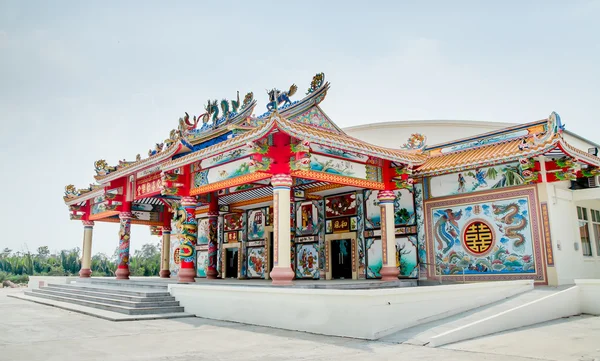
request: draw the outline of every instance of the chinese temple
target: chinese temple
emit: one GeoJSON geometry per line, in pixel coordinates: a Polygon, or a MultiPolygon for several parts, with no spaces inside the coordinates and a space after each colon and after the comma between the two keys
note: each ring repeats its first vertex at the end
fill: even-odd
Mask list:
{"type": "MultiPolygon", "coordinates": [[[[294,83],[287,91],[269,90],[266,113],[254,116],[257,103],[252,92],[237,100],[208,101],[200,115],[181,117],[167,139],[150,149],[148,156],[110,166],[105,160],[95,161],[96,182],[83,190],[67,185],[64,198],[72,219],[83,222],[84,236],[81,277],[90,277],[93,222],[119,223],[119,257],[116,279],[129,279],[130,225],[148,225],[150,233],[162,237],[161,277],[189,283],[201,278],[271,279],[275,285],[290,285],[294,279],[380,279],[387,282],[401,278],[438,278],[475,281],[530,279],[541,284],[561,284],[561,262],[554,258],[561,250],[556,234],[566,243],[583,235],[578,218],[563,228],[564,200],[578,210],[577,200],[595,202],[590,206],[600,210],[600,193],[572,196],[582,188],[594,191],[600,165],[598,155],[584,151],[566,142],[560,117],[554,112],[546,119],[429,147],[423,134],[413,134],[401,147],[381,147],[349,136],[332,121],[320,107],[331,87],[322,72],[314,76],[302,100],[292,100],[299,90],[294,83]],[[569,240],[560,232],[570,232],[569,240]]],[[[589,229],[587,241],[600,260],[600,233],[591,239],[589,229]]],[[[589,207],[594,223],[600,224],[600,213],[589,207]]],[[[599,261],[592,272],[600,272],[599,261]]]]}

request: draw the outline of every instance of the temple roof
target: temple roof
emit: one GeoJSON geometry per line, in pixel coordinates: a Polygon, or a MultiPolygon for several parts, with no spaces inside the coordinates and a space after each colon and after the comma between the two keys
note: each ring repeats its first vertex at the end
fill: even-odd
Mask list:
{"type": "Polygon", "coordinates": [[[519,147],[522,143],[522,139],[519,138],[476,148],[467,149],[445,154],[441,154],[429,157],[415,172],[418,176],[433,175],[454,172],[469,168],[485,166],[513,161],[523,157],[529,157],[541,154],[548,150],[548,144],[541,144],[528,149],[521,150],[519,147]]]}
{"type": "Polygon", "coordinates": [[[422,164],[427,158],[423,155],[413,152],[382,147],[366,143],[341,133],[334,132],[311,125],[288,120],[277,113],[272,113],[265,123],[240,135],[220,143],[186,155],[162,164],[161,169],[165,171],[172,169],[225,152],[261,138],[276,130],[280,130],[295,138],[308,141],[327,145],[336,148],[345,149],[359,153],[401,163],[412,165],[422,164]]]}
{"type": "Polygon", "coordinates": [[[428,159],[414,173],[421,177],[460,171],[466,169],[510,162],[524,158],[529,158],[545,154],[551,156],[567,156],[581,163],[596,167],[600,167],[600,158],[573,147],[564,140],[562,134],[564,127],[561,123],[559,115],[553,112],[548,119],[541,120],[475,136],[426,148],[428,152],[428,159]]]}

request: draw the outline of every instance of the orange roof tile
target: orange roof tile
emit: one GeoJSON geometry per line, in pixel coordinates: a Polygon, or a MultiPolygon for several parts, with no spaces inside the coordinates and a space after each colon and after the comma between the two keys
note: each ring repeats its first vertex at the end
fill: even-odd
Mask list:
{"type": "Polygon", "coordinates": [[[518,148],[522,141],[521,137],[503,142],[488,145],[430,157],[426,161],[422,166],[418,167],[415,173],[419,176],[432,175],[454,171],[458,171],[462,169],[495,164],[516,160],[522,157],[529,157],[541,154],[556,147],[556,142],[554,141],[537,145],[532,145],[528,148],[522,150],[518,148]]]}

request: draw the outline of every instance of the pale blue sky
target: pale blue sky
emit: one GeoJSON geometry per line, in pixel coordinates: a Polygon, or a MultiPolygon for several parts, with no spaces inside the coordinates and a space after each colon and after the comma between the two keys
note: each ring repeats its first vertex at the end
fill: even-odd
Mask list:
{"type": "MultiPolygon", "coordinates": [[[[0,182],[4,195],[0,217],[4,234],[0,247],[34,250],[42,244],[54,249],[81,247],[82,223],[69,221],[67,209],[62,200],[63,187],[71,182],[82,188],[93,181],[93,161],[103,158],[114,164],[122,158],[133,159],[138,152],[145,156],[152,144],[164,140],[184,111],[198,115],[207,99],[229,98],[253,90],[261,113],[266,102],[265,88],[287,88],[294,81],[303,92],[316,72],[324,72],[333,86],[322,108],[341,126],[406,119],[459,119],[514,122],[538,121],[556,110],[570,130],[600,143],[595,112],[600,93],[600,1],[280,1],[276,2],[258,1],[0,1],[0,117],[2,128],[0,155],[3,172],[0,182]]],[[[96,224],[93,251],[112,253],[118,242],[116,224],[96,224]]],[[[150,236],[146,227],[133,227],[132,248],[159,239],[150,236]]]]}

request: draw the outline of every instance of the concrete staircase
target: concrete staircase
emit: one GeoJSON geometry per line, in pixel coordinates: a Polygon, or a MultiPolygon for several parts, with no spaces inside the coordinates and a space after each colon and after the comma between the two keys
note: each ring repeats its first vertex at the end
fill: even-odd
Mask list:
{"type": "Polygon", "coordinates": [[[184,309],[174,297],[169,294],[167,283],[163,282],[103,279],[96,279],[92,278],[79,280],[75,283],[67,284],[50,284],[36,289],[26,290],[20,298],[36,302],[50,305],[115,321],[126,320],[188,317],[192,315],[184,313],[184,309]]]}

